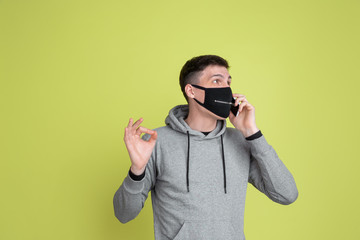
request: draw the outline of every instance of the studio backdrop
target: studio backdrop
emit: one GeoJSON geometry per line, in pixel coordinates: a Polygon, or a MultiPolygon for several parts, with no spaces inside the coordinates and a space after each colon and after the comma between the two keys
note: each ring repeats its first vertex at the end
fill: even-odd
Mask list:
{"type": "Polygon", "coordinates": [[[244,226],[245,237],[250,240],[279,240],[360,239],[358,223],[359,209],[359,106],[359,1],[344,0],[264,1],[245,1],[241,0],[207,1],[188,0],[182,1],[65,0],[61,1],[29,0],[0,0],[0,185],[0,239],[9,240],[27,239],[42,240],[107,240],[154,239],[151,193],[138,217],[123,225],[114,215],[113,196],[127,174],[131,163],[123,140],[124,130],[130,118],[144,118],[143,126],[153,129],[165,125],[165,117],[173,106],[186,103],[179,86],[179,73],[184,63],[192,57],[205,54],[215,54],[229,60],[233,91],[244,95],[255,108],[257,125],[294,177],[299,191],[298,199],[293,204],[283,205],[273,202],[249,183],[247,189],[244,226]]]}

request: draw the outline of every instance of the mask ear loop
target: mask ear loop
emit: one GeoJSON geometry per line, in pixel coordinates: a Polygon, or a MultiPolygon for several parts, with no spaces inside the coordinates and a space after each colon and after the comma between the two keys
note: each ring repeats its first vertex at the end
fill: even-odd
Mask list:
{"type": "MultiPolygon", "coordinates": [[[[206,88],[203,87],[198,85],[193,84],[189,84],[194,87],[205,91],[206,93],[206,88]]],[[[204,106],[205,102],[203,103],[202,103],[195,98],[195,95],[194,98],[193,98],[196,102],[202,106],[204,106]]],[[[196,95],[194,93],[192,94],[196,95]]]]}
{"type": "Polygon", "coordinates": [[[198,85],[192,84],[191,85],[191,86],[195,86],[194,87],[199,89],[206,90],[206,88],[198,85]]]}

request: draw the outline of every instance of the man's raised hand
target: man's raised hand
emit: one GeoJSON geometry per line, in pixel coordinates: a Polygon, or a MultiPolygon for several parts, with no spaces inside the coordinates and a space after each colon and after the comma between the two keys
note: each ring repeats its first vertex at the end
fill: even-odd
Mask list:
{"type": "Polygon", "coordinates": [[[125,129],[124,138],[125,143],[132,163],[131,168],[132,173],[136,175],[141,175],[145,171],[146,165],[150,158],[151,154],[156,142],[157,136],[157,132],[146,128],[139,125],[142,123],[143,119],[141,118],[134,123],[132,118],[130,118],[128,125],[125,129]],[[147,133],[151,135],[150,140],[146,141],[141,138],[141,133],[147,133]]]}

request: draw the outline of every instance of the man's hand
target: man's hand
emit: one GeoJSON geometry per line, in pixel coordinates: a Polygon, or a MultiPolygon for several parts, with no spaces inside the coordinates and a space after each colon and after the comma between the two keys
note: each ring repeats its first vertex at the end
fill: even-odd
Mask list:
{"type": "Polygon", "coordinates": [[[151,154],[156,142],[157,136],[157,132],[153,130],[148,129],[139,125],[143,122],[142,117],[133,124],[133,120],[134,119],[130,118],[128,125],[125,129],[124,140],[132,163],[131,168],[131,172],[137,175],[141,175],[145,171],[146,165],[150,158],[151,154]],[[147,133],[151,135],[151,137],[147,142],[140,137],[142,133],[147,133]]]}
{"type": "Polygon", "coordinates": [[[235,116],[231,111],[229,117],[230,121],[234,126],[237,129],[241,131],[245,138],[255,133],[260,130],[256,127],[255,118],[255,109],[247,100],[244,95],[238,94],[233,94],[233,97],[236,97],[235,106],[239,105],[239,109],[237,116],[235,116]],[[238,104],[241,100],[241,104],[240,105],[238,104]]]}

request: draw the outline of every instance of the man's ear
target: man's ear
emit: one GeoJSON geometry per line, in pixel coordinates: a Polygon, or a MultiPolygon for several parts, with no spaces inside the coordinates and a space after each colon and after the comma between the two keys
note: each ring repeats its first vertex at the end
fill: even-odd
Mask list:
{"type": "Polygon", "coordinates": [[[193,90],[194,88],[190,85],[192,84],[187,84],[185,87],[185,92],[188,98],[195,98],[195,94],[193,90]]]}

